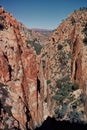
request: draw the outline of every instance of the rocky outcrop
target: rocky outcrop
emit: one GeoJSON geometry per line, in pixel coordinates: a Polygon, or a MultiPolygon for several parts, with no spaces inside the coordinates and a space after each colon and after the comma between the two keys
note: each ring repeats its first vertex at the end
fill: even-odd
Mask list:
{"type": "Polygon", "coordinates": [[[86,65],[87,55],[87,38],[87,10],[76,11],[72,14],[63,22],[59,26],[49,37],[41,34],[39,32],[35,32],[28,29],[22,24],[19,23],[12,15],[8,13],[0,6],[0,129],[11,129],[26,130],[30,129],[33,130],[36,126],[41,124],[48,116],[54,117],[58,120],[68,120],[72,122],[76,122],[87,121],[87,103],[86,99],[87,99],[86,82],[87,80],[86,71],[87,63],[86,65]]]}
{"type": "Polygon", "coordinates": [[[27,37],[22,37],[20,31],[19,27],[19,23],[17,21],[12,15],[8,13],[1,7],[0,8],[0,84],[1,82],[0,91],[1,92],[0,99],[0,120],[2,120],[2,122],[0,122],[0,129],[5,129],[5,125],[6,127],[6,129],[12,129],[13,127],[17,127],[17,128],[22,130],[26,129],[33,128],[38,124],[38,109],[37,104],[38,106],[37,97],[37,72],[36,57],[36,53],[30,48],[26,46],[26,41],[27,37]],[[9,115],[8,110],[9,108],[10,113],[10,117],[9,115]],[[5,107],[8,107],[8,109],[5,109],[5,107]],[[10,124],[7,123],[10,122],[10,124]]]}
{"type": "MultiPolygon", "coordinates": [[[[86,49],[87,43],[86,39],[87,33],[87,10],[84,10],[84,9],[75,12],[69,16],[65,21],[60,24],[58,28],[55,30],[54,31],[49,38],[49,44],[46,45],[42,51],[40,59],[40,67],[44,62],[44,67],[42,67],[43,69],[42,68],[40,72],[41,74],[43,70],[44,76],[43,80],[44,79],[47,80],[47,85],[44,85],[43,90],[44,88],[46,89],[47,87],[48,93],[46,97],[47,99],[48,109],[51,115],[55,115],[59,119],[61,114],[62,121],[63,120],[70,120],[70,113],[74,113],[73,114],[75,117],[74,112],[79,113],[76,115],[80,115],[77,117],[79,118],[83,121],[87,120],[86,116],[86,96],[87,98],[86,89],[86,77],[87,79],[86,72],[86,49]],[[83,117],[78,117],[81,115],[82,113],[83,117]],[[63,112],[67,114],[65,114],[63,116],[63,112]],[[78,87],[76,89],[76,86],[80,86],[78,87]],[[68,106],[70,107],[66,108],[68,104],[68,106]],[[74,108],[73,106],[75,106],[75,110],[74,108]],[[85,107],[85,111],[84,108],[84,106],[85,107]],[[71,91],[70,89],[71,87],[71,91]],[[54,102],[55,100],[55,104],[54,102]],[[55,110],[55,114],[54,112],[55,110]]],[[[73,119],[74,121],[74,116],[73,119]]]]}

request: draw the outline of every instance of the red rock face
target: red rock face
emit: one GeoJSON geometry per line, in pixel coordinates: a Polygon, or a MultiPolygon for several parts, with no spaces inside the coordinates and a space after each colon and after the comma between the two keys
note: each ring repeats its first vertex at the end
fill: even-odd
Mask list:
{"type": "Polygon", "coordinates": [[[4,55],[2,51],[0,51],[0,71],[1,81],[0,82],[4,83],[5,82],[9,81],[10,79],[9,66],[7,60],[6,60],[4,55]]]}
{"type": "MultiPolygon", "coordinates": [[[[42,50],[41,55],[37,56],[35,52],[30,45],[27,45],[26,41],[28,37],[28,33],[20,32],[21,25],[17,21],[12,15],[7,13],[1,6],[0,8],[0,104],[1,108],[0,117],[2,120],[0,123],[0,129],[11,129],[15,128],[23,130],[29,129],[33,129],[44,120],[49,116],[53,116],[55,108],[61,108],[62,104],[56,105],[52,98],[54,93],[56,93],[58,89],[56,83],[56,81],[67,77],[69,81],[73,83],[76,82],[79,84],[79,90],[73,92],[72,94],[76,99],[69,103],[68,106],[76,100],[82,92],[86,95],[84,96],[87,97],[86,83],[87,79],[87,74],[86,70],[87,66],[86,62],[87,60],[87,46],[82,42],[87,33],[82,33],[87,20],[87,12],[77,12],[73,14],[66,20],[53,32],[49,38],[49,44],[46,40],[49,37],[46,37],[44,49],[42,50]]],[[[77,111],[84,111],[84,106],[81,104],[79,104],[79,108],[77,105],[77,111]]],[[[87,110],[87,103],[85,100],[85,113],[87,110]]],[[[69,108],[65,114],[69,115],[69,108]]],[[[67,94],[62,103],[68,100],[66,100],[67,94]]],[[[33,37],[35,38],[37,37],[36,32],[33,37]]],[[[43,39],[40,34],[40,40],[43,39]]],[[[32,36],[30,36],[31,40],[32,42],[32,36]]],[[[38,40],[39,38],[39,32],[38,34],[38,40]]]]}
{"type": "MultiPolygon", "coordinates": [[[[76,11],[76,12],[70,15],[65,21],[61,23],[57,29],[52,33],[49,39],[51,39],[50,40],[49,44],[46,45],[42,51],[40,65],[40,67],[43,62],[44,59],[45,63],[44,69],[43,69],[39,72],[42,73],[41,71],[43,71],[44,74],[42,78],[48,81],[47,87],[46,85],[42,85],[45,86],[42,88],[48,88],[48,94],[50,96],[46,96],[49,104],[48,103],[48,108],[50,111],[50,115],[53,114],[54,108],[55,110],[55,105],[54,102],[51,101],[52,97],[59,91],[57,89],[58,85],[56,85],[56,81],[62,80],[64,83],[63,79],[66,78],[68,78],[69,83],[70,82],[79,84],[79,91],[82,92],[83,90],[83,95],[87,97],[86,86],[87,77],[86,73],[86,69],[87,63],[86,65],[87,56],[86,52],[87,46],[83,41],[84,37],[87,37],[87,28],[85,29],[83,28],[85,28],[87,21],[87,11],[76,11]],[[86,31],[84,33],[83,29],[84,30],[86,31]],[[54,105],[52,105],[53,103],[54,105]]],[[[87,110],[86,99],[85,101],[85,106],[84,105],[84,100],[82,103],[83,105],[82,105],[77,108],[77,112],[79,109],[80,111],[79,107],[81,108],[81,110],[84,111],[84,107],[85,107],[85,112],[85,114],[87,110]]],[[[56,106],[57,107],[61,107],[63,102],[65,102],[67,95],[66,96],[63,100],[62,100],[60,104],[56,106]]],[[[84,115],[84,119],[85,121],[85,117],[84,115]]],[[[74,93],[76,93],[75,91],[74,93]]],[[[57,94],[56,96],[58,96],[57,94]]],[[[86,119],[87,121],[87,118],[86,119]]]]}
{"type": "MultiPolygon", "coordinates": [[[[16,19],[1,8],[0,9],[0,24],[2,28],[0,28],[0,82],[4,84],[1,86],[7,86],[4,88],[5,90],[1,90],[1,93],[3,93],[2,98],[3,101],[5,91],[8,93],[8,97],[11,103],[11,108],[10,113],[11,111],[11,116],[9,117],[9,121],[7,119],[7,122],[10,122],[12,123],[10,118],[13,118],[13,121],[18,123],[13,123],[15,128],[17,124],[20,129],[23,130],[31,127],[35,127],[35,124],[36,126],[38,121],[37,118],[37,112],[38,114],[37,105],[37,73],[36,56],[35,52],[33,50],[26,47],[26,37],[21,37],[21,35],[19,29],[19,24],[16,20],[16,19]],[[33,120],[33,124],[32,126],[32,122],[33,120]]],[[[8,123],[5,125],[9,128],[12,128],[12,125],[8,126],[8,123]]],[[[2,101],[1,104],[3,104],[2,109],[3,112],[4,110],[4,105],[2,101]]],[[[5,127],[2,122],[1,125],[4,129],[5,127]]],[[[8,114],[7,110],[6,113],[7,114],[3,113],[4,115],[8,114]]],[[[5,100],[7,101],[7,96],[5,100]]],[[[4,116],[3,119],[4,121],[4,116]]]]}

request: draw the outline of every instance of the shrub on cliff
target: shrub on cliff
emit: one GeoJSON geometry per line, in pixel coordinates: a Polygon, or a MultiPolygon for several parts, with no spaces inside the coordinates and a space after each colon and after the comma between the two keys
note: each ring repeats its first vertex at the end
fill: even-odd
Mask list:
{"type": "Polygon", "coordinates": [[[2,31],[5,27],[1,22],[0,25],[0,30],[2,31]]]}
{"type": "Polygon", "coordinates": [[[77,112],[75,114],[74,111],[72,115],[72,112],[70,116],[71,118],[71,120],[76,120],[74,119],[76,115],[76,119],[77,117],[76,121],[79,121],[80,120],[80,116],[77,110],[78,106],[80,106],[82,103],[82,97],[80,94],[77,99],[75,99],[74,92],[78,91],[79,87],[78,83],[75,82],[75,83],[70,82],[69,77],[67,76],[61,79],[56,81],[56,90],[53,96],[53,101],[54,99],[56,103],[55,114],[54,116],[58,119],[62,118],[60,119],[62,119],[66,117],[69,119],[69,113],[67,116],[67,113],[69,110],[72,111],[75,109],[76,109],[77,112]],[[72,105],[69,105],[70,104],[72,105]]]}
{"type": "Polygon", "coordinates": [[[84,44],[87,45],[87,38],[86,36],[83,40],[84,44]]]}
{"type": "Polygon", "coordinates": [[[76,110],[72,110],[74,111],[71,111],[69,115],[70,121],[71,122],[76,122],[74,123],[78,122],[81,122],[81,117],[82,119],[83,113],[81,112],[77,112],[76,110]]]}
{"type": "MultiPolygon", "coordinates": [[[[67,77],[65,77],[61,79],[56,81],[56,86],[58,89],[53,97],[54,100],[56,100],[57,104],[61,104],[61,102],[63,102],[65,98],[69,100],[73,100],[72,99],[72,95],[70,95],[70,93],[78,89],[79,89],[79,85],[77,83],[73,83],[69,82],[69,78],[67,77]]],[[[69,101],[69,102],[70,102],[71,101],[69,101]]]]}
{"type": "Polygon", "coordinates": [[[74,25],[76,22],[74,17],[72,17],[71,20],[72,25],[74,25]]]}
{"type": "Polygon", "coordinates": [[[63,47],[60,43],[58,46],[58,50],[61,50],[63,47]]]}
{"type": "Polygon", "coordinates": [[[37,43],[36,39],[34,40],[27,40],[26,43],[31,45],[32,48],[33,46],[35,50],[37,55],[39,55],[41,52],[42,46],[38,43],[37,43]]]}
{"type": "Polygon", "coordinates": [[[5,17],[4,16],[0,16],[0,21],[5,20],[5,17]]]}
{"type": "Polygon", "coordinates": [[[80,7],[80,9],[78,10],[83,11],[87,11],[87,7],[80,7]]]}
{"type": "Polygon", "coordinates": [[[47,85],[51,83],[51,82],[50,78],[48,81],[47,79],[47,85]]]}

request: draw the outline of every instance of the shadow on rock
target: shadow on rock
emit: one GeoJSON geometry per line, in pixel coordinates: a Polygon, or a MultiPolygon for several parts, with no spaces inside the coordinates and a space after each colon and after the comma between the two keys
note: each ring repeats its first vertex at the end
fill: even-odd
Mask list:
{"type": "Polygon", "coordinates": [[[87,130],[87,124],[79,123],[71,123],[68,121],[56,121],[55,118],[48,117],[39,128],[34,129],[37,130],[81,130],[79,129],[83,130],[87,130]]]}

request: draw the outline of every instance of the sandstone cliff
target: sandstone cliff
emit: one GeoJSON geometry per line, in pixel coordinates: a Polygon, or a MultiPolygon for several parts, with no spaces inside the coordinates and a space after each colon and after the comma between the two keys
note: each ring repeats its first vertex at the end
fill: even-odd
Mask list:
{"type": "Polygon", "coordinates": [[[37,93],[37,72],[36,55],[35,51],[28,46],[28,48],[26,44],[27,37],[22,37],[20,31],[19,27],[19,23],[17,21],[12,15],[8,13],[1,7],[0,8],[0,119],[0,129],[12,129],[13,127],[18,128],[22,130],[30,128],[34,128],[36,124],[37,126],[38,120],[38,110],[37,93]]]}
{"type": "Polygon", "coordinates": [[[10,14],[3,9],[3,7],[0,7],[0,129],[17,129],[23,130],[34,129],[37,125],[41,125],[42,122],[49,116],[54,117],[58,120],[68,120],[72,122],[79,122],[83,121],[87,122],[87,92],[86,87],[87,87],[86,83],[87,79],[87,69],[86,71],[87,63],[86,65],[87,57],[87,10],[81,10],[77,11],[70,15],[67,19],[62,22],[59,26],[49,37],[41,34],[39,32],[35,32],[26,28],[23,24],[21,24],[10,14]]]}
{"type": "Polygon", "coordinates": [[[87,11],[86,9],[82,9],[74,12],[65,20],[61,23],[57,29],[53,32],[49,38],[49,44],[46,45],[42,50],[41,55],[39,58],[40,60],[39,65],[41,69],[39,71],[40,76],[39,76],[40,79],[42,83],[42,89],[44,100],[46,99],[46,101],[45,105],[47,106],[48,110],[50,113],[50,115],[54,115],[58,120],[72,120],[77,122],[80,121],[86,121],[87,119],[87,113],[86,115],[87,107],[87,100],[86,102],[87,96],[86,88],[87,76],[87,68],[86,70],[87,63],[86,65],[87,57],[86,55],[87,51],[87,11]],[[44,77],[41,77],[42,73],[44,77]]]}

